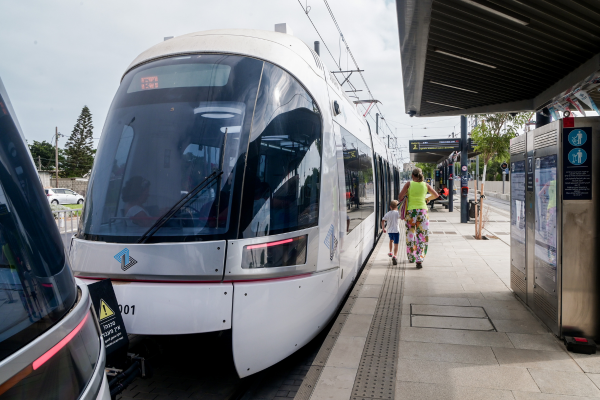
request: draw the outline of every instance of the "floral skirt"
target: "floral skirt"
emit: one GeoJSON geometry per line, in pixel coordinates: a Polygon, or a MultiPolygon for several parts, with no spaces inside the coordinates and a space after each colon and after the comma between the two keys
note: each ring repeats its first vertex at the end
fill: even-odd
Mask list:
{"type": "Polygon", "coordinates": [[[412,209],[407,211],[405,222],[406,224],[406,247],[408,259],[410,263],[419,262],[423,262],[425,256],[428,248],[429,232],[429,223],[427,209],[412,209]]]}

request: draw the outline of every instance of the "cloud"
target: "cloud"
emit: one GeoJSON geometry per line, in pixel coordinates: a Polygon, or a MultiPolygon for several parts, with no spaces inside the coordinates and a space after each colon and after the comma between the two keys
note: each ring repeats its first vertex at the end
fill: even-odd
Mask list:
{"type": "MultiPolygon", "coordinates": [[[[250,1],[244,0],[206,1],[172,0],[168,2],[151,0],[139,1],[118,1],[58,0],[50,2],[40,1],[4,2],[0,16],[0,72],[28,140],[51,140],[56,125],[64,135],[69,135],[83,106],[87,105],[93,114],[96,138],[100,135],[109,108],[124,70],[139,53],[170,36],[211,29],[242,28],[273,30],[275,23],[290,23],[295,35],[311,46],[318,37],[297,0],[272,0],[250,1]]],[[[398,128],[398,136],[407,139],[411,124],[427,122],[431,127],[449,125],[448,122],[435,123],[436,119],[419,120],[407,118],[404,110],[395,2],[391,0],[330,0],[329,3],[351,49],[376,99],[382,101],[381,109],[393,126],[398,128]]],[[[340,61],[342,68],[354,68],[341,44],[340,37],[322,0],[301,0],[303,5],[311,8],[309,14],[335,58],[340,61]]],[[[335,69],[335,64],[322,43],[321,55],[329,69],[335,69]]],[[[356,73],[351,80],[359,90],[365,88],[356,73]]],[[[446,135],[450,133],[445,128],[430,131],[446,135]]],[[[363,99],[368,97],[367,91],[357,93],[363,99]]]]}

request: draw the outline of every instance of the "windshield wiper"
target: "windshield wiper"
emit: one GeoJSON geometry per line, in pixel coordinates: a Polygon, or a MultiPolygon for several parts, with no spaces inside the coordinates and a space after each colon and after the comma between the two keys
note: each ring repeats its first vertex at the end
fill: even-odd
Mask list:
{"type": "Polygon", "coordinates": [[[138,241],[138,243],[144,243],[153,235],[171,218],[192,198],[198,193],[205,188],[215,179],[219,177],[223,174],[223,170],[217,170],[212,173],[181,199],[166,212],[142,235],[138,241]]]}

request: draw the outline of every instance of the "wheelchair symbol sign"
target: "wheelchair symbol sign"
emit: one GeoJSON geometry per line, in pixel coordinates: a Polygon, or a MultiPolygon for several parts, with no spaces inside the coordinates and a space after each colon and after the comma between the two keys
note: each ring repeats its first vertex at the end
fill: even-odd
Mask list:
{"type": "Polygon", "coordinates": [[[575,129],[569,133],[568,139],[569,143],[573,146],[581,146],[586,143],[587,139],[587,135],[583,130],[579,129],[575,129]]]}
{"type": "Polygon", "coordinates": [[[577,166],[582,164],[585,163],[587,159],[587,155],[586,151],[580,148],[575,148],[570,151],[568,157],[570,163],[577,166]]]}

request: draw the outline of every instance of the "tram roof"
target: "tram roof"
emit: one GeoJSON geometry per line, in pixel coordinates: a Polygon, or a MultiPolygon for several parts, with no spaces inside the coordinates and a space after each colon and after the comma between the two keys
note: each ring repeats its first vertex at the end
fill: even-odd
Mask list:
{"type": "MultiPolygon", "coordinates": [[[[444,116],[504,112],[536,111],[562,99],[576,88],[589,85],[589,76],[600,71],[600,4],[595,0],[396,0],[397,9],[406,112],[419,116],[444,116]]],[[[596,103],[600,102],[600,93],[594,90],[588,93],[596,103]]]]}

